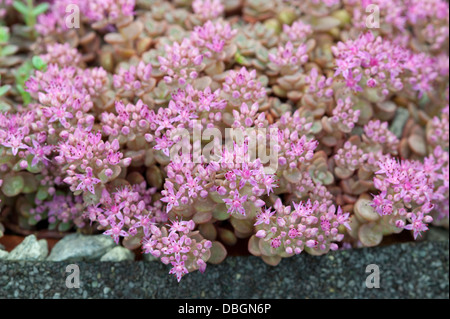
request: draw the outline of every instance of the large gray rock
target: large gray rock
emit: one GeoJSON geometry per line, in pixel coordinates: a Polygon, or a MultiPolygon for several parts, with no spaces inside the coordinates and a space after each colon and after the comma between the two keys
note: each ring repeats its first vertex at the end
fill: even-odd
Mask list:
{"type": "Polygon", "coordinates": [[[48,253],[48,245],[46,240],[42,239],[38,241],[35,235],[29,235],[17,246],[11,251],[7,257],[7,260],[14,260],[21,261],[19,260],[32,261],[38,261],[43,260],[47,257],[48,253]]]}
{"type": "Polygon", "coordinates": [[[0,260],[6,260],[9,254],[7,251],[3,250],[0,249],[0,260]]]}
{"type": "Polygon", "coordinates": [[[101,257],[100,261],[114,262],[127,261],[133,261],[135,258],[134,253],[128,249],[121,246],[116,246],[101,257]]]}
{"type": "Polygon", "coordinates": [[[69,261],[92,260],[98,260],[116,245],[111,237],[104,235],[92,235],[73,234],[66,236],[55,245],[52,250],[49,257],[46,259],[49,261],[69,261]]]}

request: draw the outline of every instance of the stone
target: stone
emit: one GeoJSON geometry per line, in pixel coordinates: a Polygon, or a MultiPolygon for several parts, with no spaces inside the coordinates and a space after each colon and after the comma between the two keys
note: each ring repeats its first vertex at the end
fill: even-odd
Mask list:
{"type": "Polygon", "coordinates": [[[9,254],[8,252],[4,250],[0,250],[0,260],[6,260],[9,254]]]}
{"type": "Polygon", "coordinates": [[[20,261],[18,260],[31,261],[39,261],[43,260],[47,257],[48,253],[48,245],[46,240],[42,239],[38,241],[35,235],[29,235],[17,246],[8,254],[7,260],[13,260],[20,261]]]}
{"type": "Polygon", "coordinates": [[[135,258],[134,253],[128,249],[121,246],[116,246],[101,257],[100,261],[114,262],[127,261],[133,261],[135,258]]]}
{"type": "Polygon", "coordinates": [[[83,235],[78,233],[65,236],[53,248],[47,260],[50,261],[65,261],[98,260],[116,245],[111,237],[103,235],[83,235]]]}

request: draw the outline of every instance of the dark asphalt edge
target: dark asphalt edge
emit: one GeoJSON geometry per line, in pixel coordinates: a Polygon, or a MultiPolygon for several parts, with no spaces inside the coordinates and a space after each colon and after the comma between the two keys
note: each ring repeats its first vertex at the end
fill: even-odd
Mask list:
{"type": "Polygon", "coordinates": [[[73,274],[73,270],[66,269],[70,262],[44,262],[0,261],[0,298],[173,298],[296,298],[449,298],[449,242],[422,242],[397,244],[389,246],[338,251],[322,256],[313,256],[305,254],[285,259],[276,267],[268,266],[259,257],[229,257],[220,265],[208,265],[204,275],[197,272],[186,275],[179,284],[173,276],[168,274],[170,267],[159,262],[132,261],[128,262],[71,262],[80,268],[80,288],[67,288],[66,279],[73,274]],[[366,279],[375,273],[366,267],[370,265],[375,265],[379,268],[380,288],[366,288],[366,279]]]}

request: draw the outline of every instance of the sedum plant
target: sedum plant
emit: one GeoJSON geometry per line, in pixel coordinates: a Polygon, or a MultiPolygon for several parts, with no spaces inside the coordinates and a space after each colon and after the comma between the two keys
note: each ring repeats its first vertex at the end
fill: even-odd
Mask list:
{"type": "Polygon", "coordinates": [[[283,259],[304,253],[323,255],[330,251],[383,244],[385,237],[403,232],[418,240],[432,225],[448,227],[449,170],[448,3],[442,0],[415,1],[374,1],[386,17],[380,29],[368,30],[362,26],[367,2],[345,0],[259,1],[196,0],[192,1],[137,0],[77,1],[57,0],[25,10],[33,2],[0,1],[0,17],[11,5],[23,15],[24,23],[37,32],[31,49],[25,50],[13,21],[6,18],[0,27],[0,184],[0,235],[4,226],[36,232],[46,228],[62,234],[73,231],[102,233],[128,249],[139,249],[166,264],[178,281],[191,271],[204,272],[208,263],[217,264],[224,260],[233,245],[246,245],[250,253],[275,266],[283,259]],[[76,4],[80,10],[79,28],[69,28],[64,19],[67,4],[76,4]],[[26,52],[26,58],[16,56],[18,52],[26,52]]]}

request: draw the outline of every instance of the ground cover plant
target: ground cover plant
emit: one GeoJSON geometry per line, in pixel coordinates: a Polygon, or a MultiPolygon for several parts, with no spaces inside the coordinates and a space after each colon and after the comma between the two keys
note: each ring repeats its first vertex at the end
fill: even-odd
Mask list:
{"type": "Polygon", "coordinates": [[[409,232],[415,240],[433,225],[448,227],[449,209],[449,5],[444,0],[304,0],[300,1],[264,0],[56,0],[48,2],[0,0],[0,237],[4,231],[46,231],[53,235],[73,232],[102,233],[128,249],[138,248],[167,264],[178,280],[195,269],[204,272],[208,263],[219,263],[226,258],[228,248],[245,241],[249,252],[273,266],[285,258],[307,253],[321,256],[331,250],[378,246],[387,235],[409,232]]]}

